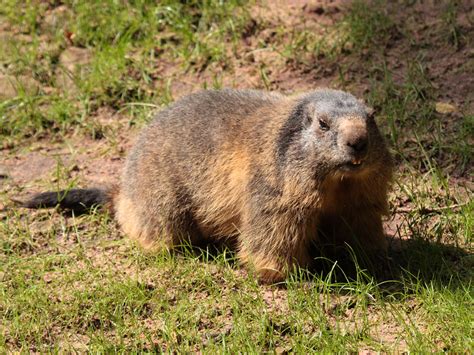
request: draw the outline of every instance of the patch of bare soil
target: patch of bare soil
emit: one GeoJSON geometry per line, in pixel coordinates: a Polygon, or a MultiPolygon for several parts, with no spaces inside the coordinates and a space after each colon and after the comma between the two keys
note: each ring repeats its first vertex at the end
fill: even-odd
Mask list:
{"type": "Polygon", "coordinates": [[[46,180],[52,185],[56,184],[61,188],[67,186],[68,181],[75,180],[82,186],[104,186],[117,184],[120,178],[121,170],[125,155],[132,145],[137,130],[126,128],[126,119],[122,116],[114,113],[107,109],[100,109],[94,118],[106,131],[98,140],[88,135],[73,135],[65,138],[64,142],[48,142],[44,139],[33,143],[27,148],[8,148],[1,150],[2,158],[0,169],[3,177],[0,182],[23,189],[33,190],[44,189],[46,186],[38,186],[46,180]]]}
{"type": "Polygon", "coordinates": [[[245,88],[253,88],[277,90],[290,94],[309,90],[319,87],[334,87],[337,74],[332,68],[316,67],[310,72],[306,69],[301,69],[292,64],[290,60],[280,53],[282,36],[284,42],[289,42],[285,37],[295,36],[299,31],[308,30],[323,35],[325,27],[332,25],[343,16],[343,10],[350,3],[342,1],[323,1],[283,1],[267,2],[256,6],[251,9],[252,19],[238,46],[232,51],[229,47],[229,54],[230,62],[222,63],[212,63],[205,69],[183,73],[179,67],[172,63],[164,61],[158,64],[157,73],[160,77],[173,78],[171,86],[171,93],[175,99],[200,89],[206,84],[211,87],[216,80],[224,87],[245,88]]]}
{"type": "Polygon", "coordinates": [[[117,183],[119,179],[123,157],[119,155],[115,156],[110,153],[110,148],[105,141],[98,141],[82,138],[72,138],[67,147],[58,143],[54,145],[44,144],[37,145],[32,151],[8,157],[2,161],[2,168],[5,172],[5,177],[11,179],[11,183],[18,187],[28,187],[28,190],[38,190],[38,185],[47,180],[52,184],[59,182],[61,188],[67,186],[67,180],[78,179],[82,185],[107,185],[117,183]]]}

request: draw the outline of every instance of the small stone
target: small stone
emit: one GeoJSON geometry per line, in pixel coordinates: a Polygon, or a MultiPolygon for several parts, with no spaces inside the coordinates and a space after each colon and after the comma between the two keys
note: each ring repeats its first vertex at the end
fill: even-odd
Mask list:
{"type": "Polygon", "coordinates": [[[63,5],[61,5],[49,12],[44,16],[43,23],[46,26],[52,28],[58,28],[64,26],[67,22],[67,21],[71,16],[71,11],[67,6],[63,5]]]}
{"type": "Polygon", "coordinates": [[[16,76],[10,75],[0,74],[0,98],[4,98],[9,99],[18,96],[21,92],[25,92],[29,94],[33,94],[37,93],[40,87],[40,84],[30,77],[25,75],[16,76]]]}
{"type": "Polygon", "coordinates": [[[81,68],[86,66],[90,63],[92,56],[91,51],[87,49],[83,48],[74,47],[70,47],[62,52],[59,58],[59,67],[56,71],[56,83],[61,89],[66,90],[66,89],[70,90],[72,94],[76,88],[74,83],[73,76],[79,72],[81,68]]]}
{"type": "Polygon", "coordinates": [[[435,106],[435,108],[436,112],[444,114],[452,113],[456,111],[457,110],[455,106],[449,103],[443,102],[437,102],[435,106]]]}
{"type": "Polygon", "coordinates": [[[59,58],[59,62],[63,67],[72,72],[78,69],[80,66],[89,64],[91,60],[91,51],[87,49],[83,48],[75,47],[69,47],[61,53],[59,58]]]}

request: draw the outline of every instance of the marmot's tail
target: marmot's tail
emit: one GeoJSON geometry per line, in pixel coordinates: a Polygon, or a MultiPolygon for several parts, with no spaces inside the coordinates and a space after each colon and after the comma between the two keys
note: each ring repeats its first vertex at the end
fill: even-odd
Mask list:
{"type": "Polygon", "coordinates": [[[36,194],[26,201],[12,200],[22,207],[35,209],[58,207],[65,210],[73,211],[77,213],[85,213],[91,210],[92,208],[102,206],[110,210],[112,206],[113,197],[115,193],[115,189],[110,189],[91,188],[87,189],[76,189],[64,190],[53,192],[45,192],[36,194]]]}

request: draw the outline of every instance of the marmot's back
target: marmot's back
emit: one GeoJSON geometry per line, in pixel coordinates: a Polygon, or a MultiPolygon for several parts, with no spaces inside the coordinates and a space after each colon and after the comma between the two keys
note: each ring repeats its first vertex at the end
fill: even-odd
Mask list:
{"type": "Polygon", "coordinates": [[[172,149],[180,151],[190,147],[192,152],[196,149],[205,151],[217,147],[213,146],[227,143],[231,140],[242,139],[239,134],[248,134],[254,124],[258,121],[266,122],[267,118],[258,116],[258,112],[267,107],[276,107],[288,98],[282,95],[251,90],[222,90],[220,91],[204,91],[182,98],[173,105],[157,114],[150,126],[145,130],[137,144],[147,144],[146,139],[170,139],[174,142],[180,142],[179,146],[172,149]]]}
{"type": "Polygon", "coordinates": [[[219,91],[204,91],[183,98],[174,104],[158,113],[152,122],[140,135],[128,159],[124,177],[124,189],[128,189],[138,170],[153,168],[158,164],[163,169],[177,178],[181,176],[198,178],[210,168],[207,164],[218,155],[229,153],[226,149],[230,148],[235,141],[238,146],[249,144],[252,137],[263,141],[266,137],[257,130],[262,130],[266,124],[271,123],[266,117],[260,117],[258,113],[268,107],[274,107],[287,99],[282,95],[251,90],[223,90],[219,91]],[[259,126],[255,131],[255,125],[259,126]]]}

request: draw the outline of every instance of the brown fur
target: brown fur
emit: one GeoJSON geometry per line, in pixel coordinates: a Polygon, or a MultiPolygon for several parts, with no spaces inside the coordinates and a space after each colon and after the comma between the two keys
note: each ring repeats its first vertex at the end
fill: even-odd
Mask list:
{"type": "Polygon", "coordinates": [[[160,113],[151,125],[144,130],[127,161],[120,189],[114,204],[115,215],[125,233],[148,249],[170,248],[187,241],[197,245],[204,240],[230,239],[238,245],[238,256],[242,262],[253,264],[263,280],[272,282],[282,279],[294,265],[308,266],[316,255],[310,254],[314,243],[359,244],[374,253],[383,253],[386,246],[380,217],[387,212],[387,192],[392,170],[391,160],[376,126],[369,126],[365,105],[355,103],[353,96],[337,91],[327,90],[294,97],[250,91],[226,91],[205,92],[189,96],[160,113]],[[366,138],[369,144],[363,168],[355,171],[346,171],[338,165],[340,161],[364,159],[358,152],[346,153],[346,145],[358,143],[366,138]],[[333,116],[335,144],[317,124],[320,117],[326,120],[333,116]],[[298,120],[307,120],[307,115],[311,121],[305,126],[298,120]],[[320,114],[322,100],[327,110],[320,114]],[[350,101],[346,108],[344,100],[350,101]]]}
{"type": "Polygon", "coordinates": [[[239,259],[244,263],[253,265],[263,280],[270,282],[281,280],[296,265],[309,266],[323,251],[348,244],[371,255],[383,255],[386,248],[381,216],[387,213],[387,193],[392,175],[392,160],[369,110],[352,95],[337,90],[321,90],[294,97],[256,91],[221,90],[200,92],[184,98],[159,113],[150,125],[144,129],[127,159],[120,186],[115,190],[85,189],[40,193],[21,205],[32,208],[59,206],[68,209],[83,210],[102,203],[111,208],[124,232],[148,250],[168,249],[187,242],[196,245],[211,241],[228,241],[237,246],[239,259]]]}

